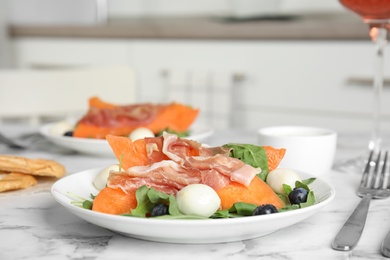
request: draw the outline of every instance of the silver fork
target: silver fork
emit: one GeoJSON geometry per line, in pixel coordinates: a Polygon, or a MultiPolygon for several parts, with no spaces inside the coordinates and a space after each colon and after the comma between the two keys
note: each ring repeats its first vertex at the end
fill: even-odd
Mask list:
{"type": "Polygon", "coordinates": [[[362,197],[362,199],[351,215],[347,220],[334,239],[332,243],[332,248],[336,250],[346,251],[351,250],[355,247],[359,240],[363,231],[365,224],[371,199],[382,199],[390,197],[389,180],[388,159],[388,154],[387,150],[384,154],[380,150],[375,160],[373,157],[375,152],[371,151],[366,165],[363,174],[360,185],[357,192],[358,196],[362,197]]]}
{"type": "Polygon", "coordinates": [[[30,133],[22,135],[16,138],[10,138],[0,133],[0,144],[4,144],[13,149],[26,149],[31,145],[40,139],[44,137],[38,133],[30,133]]]}
{"type": "MultiPolygon", "coordinates": [[[[389,257],[390,257],[390,232],[388,232],[388,233],[383,241],[381,245],[381,251],[384,256],[389,257]]],[[[390,171],[390,164],[388,163],[387,162],[384,166],[386,172],[389,173],[390,171]]]]}

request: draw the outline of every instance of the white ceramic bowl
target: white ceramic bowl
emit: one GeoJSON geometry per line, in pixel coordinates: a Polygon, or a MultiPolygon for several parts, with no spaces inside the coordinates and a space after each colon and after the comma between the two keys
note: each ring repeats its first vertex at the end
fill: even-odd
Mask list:
{"type": "Polygon", "coordinates": [[[286,152],[285,156],[281,162],[280,167],[293,169],[319,176],[330,171],[334,161],[337,141],[337,133],[331,129],[303,126],[276,126],[263,128],[258,130],[258,141],[259,145],[268,145],[277,148],[286,148],[286,152]]]}

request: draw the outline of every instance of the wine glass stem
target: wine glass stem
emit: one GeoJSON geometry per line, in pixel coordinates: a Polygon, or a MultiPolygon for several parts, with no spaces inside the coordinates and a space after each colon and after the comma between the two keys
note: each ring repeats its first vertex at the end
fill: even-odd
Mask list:
{"type": "Polygon", "coordinates": [[[384,55],[385,49],[387,42],[387,29],[383,26],[372,26],[370,30],[370,35],[372,40],[375,44],[374,74],[373,87],[374,92],[373,109],[373,124],[372,135],[371,140],[369,144],[369,149],[375,150],[379,150],[381,145],[381,135],[380,131],[381,117],[381,104],[382,94],[384,79],[384,55]]]}

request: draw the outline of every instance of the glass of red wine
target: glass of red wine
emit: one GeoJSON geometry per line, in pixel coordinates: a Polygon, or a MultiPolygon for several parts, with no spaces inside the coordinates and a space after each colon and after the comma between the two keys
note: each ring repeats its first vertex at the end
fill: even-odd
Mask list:
{"type": "Polygon", "coordinates": [[[364,22],[369,26],[369,34],[372,41],[375,45],[374,73],[373,84],[374,95],[373,106],[373,114],[372,137],[367,147],[371,150],[378,151],[381,147],[382,142],[380,130],[381,116],[381,103],[384,78],[384,54],[387,41],[387,34],[390,27],[390,0],[340,0],[340,3],[345,7],[360,16],[364,22]]]}

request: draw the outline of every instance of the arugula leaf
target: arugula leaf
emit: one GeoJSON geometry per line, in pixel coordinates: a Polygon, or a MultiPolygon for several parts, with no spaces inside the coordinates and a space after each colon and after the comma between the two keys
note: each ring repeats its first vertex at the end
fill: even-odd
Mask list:
{"type": "Polygon", "coordinates": [[[295,188],[303,188],[309,192],[310,190],[310,188],[305,183],[300,181],[296,181],[295,186],[295,188]]]}
{"type": "Polygon", "coordinates": [[[315,178],[311,178],[303,180],[302,179],[302,183],[306,185],[308,185],[312,183],[317,179],[315,178]]]}
{"type": "Polygon", "coordinates": [[[284,201],[286,206],[278,211],[284,211],[293,210],[310,206],[315,204],[316,202],[314,192],[310,190],[311,189],[307,186],[311,183],[314,182],[316,178],[311,178],[300,181],[296,181],[295,186],[295,188],[303,188],[307,190],[308,192],[307,201],[298,205],[297,204],[291,205],[288,198],[288,195],[292,190],[291,186],[284,184],[283,183],[283,188],[285,192],[285,194],[278,194],[280,198],[284,201]]]}
{"type": "Polygon", "coordinates": [[[232,207],[229,209],[229,213],[236,213],[242,216],[251,216],[253,215],[253,211],[256,209],[257,205],[248,203],[238,202],[236,203],[234,203],[232,207]]]}
{"type": "Polygon", "coordinates": [[[149,211],[150,213],[152,209],[155,204],[151,202],[148,196],[147,196],[149,189],[148,187],[144,186],[143,186],[138,189],[137,188],[136,194],[137,206],[136,208],[132,210],[131,214],[127,214],[125,215],[129,215],[141,217],[146,217],[146,215],[149,211]]]}
{"type": "Polygon", "coordinates": [[[164,128],[166,129],[159,131],[161,132],[158,132],[156,136],[160,136],[165,132],[177,135],[180,138],[186,137],[190,136],[190,132],[188,131],[183,132],[179,132],[172,130],[168,128],[164,128]]]}
{"type": "Polygon", "coordinates": [[[278,197],[283,201],[285,205],[289,205],[290,203],[287,193],[286,195],[285,193],[281,194],[277,193],[278,197]]]}
{"type": "Polygon", "coordinates": [[[302,208],[310,206],[315,204],[315,196],[313,191],[309,191],[308,195],[307,200],[305,203],[301,203],[300,206],[302,208]]]}
{"type": "Polygon", "coordinates": [[[88,210],[92,210],[93,202],[93,199],[97,196],[94,196],[91,192],[90,197],[92,200],[89,200],[79,196],[71,192],[68,192],[67,194],[75,199],[72,202],[71,200],[71,204],[88,210]]]}
{"type": "Polygon", "coordinates": [[[295,204],[291,205],[292,204],[286,204],[286,206],[278,210],[279,212],[283,212],[293,210],[299,209],[300,208],[299,205],[295,204]]]}
{"type": "MultiPolygon", "coordinates": [[[[137,207],[130,212],[132,213],[122,214],[126,216],[142,217],[146,217],[152,210],[155,205],[161,203],[169,205],[169,210],[168,208],[170,218],[178,217],[183,218],[183,214],[179,211],[176,199],[174,195],[170,195],[145,186],[142,186],[136,191],[137,207]]],[[[167,218],[169,217],[164,217],[167,218]]]]}
{"type": "Polygon", "coordinates": [[[180,216],[185,215],[181,213],[178,208],[177,202],[175,196],[171,194],[169,197],[169,214],[173,216],[180,216]]]}
{"type": "Polygon", "coordinates": [[[82,203],[82,207],[85,209],[87,209],[92,210],[93,202],[88,200],[86,200],[82,203]]]}
{"type": "Polygon", "coordinates": [[[234,218],[248,216],[252,216],[254,210],[257,206],[258,205],[248,203],[240,202],[235,202],[231,208],[223,210],[219,210],[210,217],[211,218],[234,218]]]}
{"type": "Polygon", "coordinates": [[[268,164],[268,158],[265,150],[263,147],[251,144],[235,144],[231,143],[223,145],[223,147],[230,148],[230,156],[234,158],[239,159],[245,163],[250,165],[255,168],[260,168],[261,172],[257,176],[265,181],[267,175],[269,171],[268,164]]]}
{"type": "Polygon", "coordinates": [[[284,184],[282,184],[283,189],[285,194],[288,194],[293,190],[290,185],[284,184]]]}
{"type": "Polygon", "coordinates": [[[156,191],[155,189],[151,188],[149,188],[148,192],[147,190],[147,195],[151,203],[156,204],[156,203],[160,203],[169,199],[169,195],[166,194],[162,192],[156,191]]]}
{"type": "Polygon", "coordinates": [[[212,218],[228,218],[229,216],[229,210],[218,210],[218,211],[214,213],[211,217],[212,218]]]}

